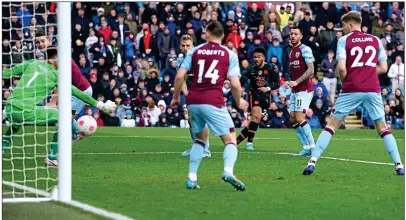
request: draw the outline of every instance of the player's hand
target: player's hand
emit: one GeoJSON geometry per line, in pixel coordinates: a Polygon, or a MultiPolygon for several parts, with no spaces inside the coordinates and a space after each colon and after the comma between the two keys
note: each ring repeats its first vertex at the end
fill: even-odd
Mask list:
{"type": "Polygon", "coordinates": [[[180,97],[173,97],[171,101],[171,108],[178,108],[180,101],[180,97]]]}
{"type": "Polygon", "coordinates": [[[289,86],[293,88],[294,87],[298,85],[299,84],[295,81],[290,81],[289,84],[289,86]]]}
{"type": "Polygon", "coordinates": [[[259,89],[258,87],[258,90],[264,93],[268,92],[268,88],[264,87],[260,87],[259,89]]]}
{"type": "Polygon", "coordinates": [[[284,85],[289,85],[289,81],[284,81],[284,85]]]}
{"type": "Polygon", "coordinates": [[[248,106],[248,102],[246,101],[242,98],[237,102],[236,103],[237,107],[241,110],[245,112],[246,110],[247,112],[248,106]]]}
{"type": "Polygon", "coordinates": [[[100,110],[108,114],[109,114],[115,111],[117,107],[117,105],[113,102],[109,100],[107,101],[105,102],[107,103],[104,103],[101,101],[98,102],[97,107],[100,110]]]}
{"type": "Polygon", "coordinates": [[[57,108],[57,105],[54,103],[47,103],[45,106],[49,108],[57,108]]]}

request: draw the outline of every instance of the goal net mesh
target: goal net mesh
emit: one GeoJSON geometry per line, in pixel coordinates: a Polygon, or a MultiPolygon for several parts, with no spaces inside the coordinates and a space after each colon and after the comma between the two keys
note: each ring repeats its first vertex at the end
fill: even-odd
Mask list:
{"type": "MultiPolygon", "coordinates": [[[[53,136],[57,128],[53,125],[38,126],[34,124],[29,124],[23,121],[20,123],[16,122],[9,118],[10,112],[6,113],[5,108],[7,100],[15,87],[19,82],[20,76],[12,73],[11,78],[3,79],[3,143],[3,168],[2,172],[3,178],[3,198],[38,198],[50,196],[50,192],[57,182],[57,169],[43,165],[53,136]],[[4,139],[11,136],[5,136],[6,131],[12,127],[21,129],[12,132],[10,141],[7,147],[5,147],[4,139]]],[[[3,45],[2,58],[2,66],[3,70],[28,61],[34,59],[44,60],[44,55],[41,51],[37,49],[35,31],[41,28],[51,40],[56,44],[57,31],[56,14],[56,3],[34,2],[20,3],[22,2],[2,2],[2,41],[3,45]]],[[[37,105],[45,105],[48,100],[44,100],[37,105]]],[[[40,85],[35,84],[34,88],[40,85]]]]}

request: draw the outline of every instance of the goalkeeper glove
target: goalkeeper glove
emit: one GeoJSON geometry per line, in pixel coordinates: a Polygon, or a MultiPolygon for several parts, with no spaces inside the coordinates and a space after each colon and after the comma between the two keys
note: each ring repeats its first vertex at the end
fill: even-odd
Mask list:
{"type": "Polygon", "coordinates": [[[105,102],[107,103],[104,103],[101,101],[98,102],[97,107],[100,110],[104,112],[109,114],[115,111],[117,107],[117,105],[113,102],[109,100],[107,101],[105,102]]]}

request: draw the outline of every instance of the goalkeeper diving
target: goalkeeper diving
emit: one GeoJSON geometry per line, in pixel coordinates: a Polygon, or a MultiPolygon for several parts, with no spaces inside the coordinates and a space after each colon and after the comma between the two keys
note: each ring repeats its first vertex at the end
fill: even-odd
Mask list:
{"type": "MultiPolygon", "coordinates": [[[[30,60],[3,71],[2,78],[10,78],[16,76],[21,76],[21,78],[8,100],[5,107],[6,115],[10,122],[10,127],[3,136],[3,140],[2,147],[4,152],[9,145],[13,134],[17,133],[21,126],[28,125],[38,125],[55,124],[58,120],[58,109],[38,105],[57,87],[58,79],[58,56],[56,48],[47,48],[45,54],[46,60],[30,60]]],[[[105,103],[96,100],[87,94],[72,86],[72,95],[84,102],[95,107],[104,112],[109,113],[114,112],[117,106],[112,100],[105,103]]],[[[56,132],[53,136],[52,142],[50,146],[48,154],[44,161],[46,165],[58,167],[58,133],[56,132]]]]}

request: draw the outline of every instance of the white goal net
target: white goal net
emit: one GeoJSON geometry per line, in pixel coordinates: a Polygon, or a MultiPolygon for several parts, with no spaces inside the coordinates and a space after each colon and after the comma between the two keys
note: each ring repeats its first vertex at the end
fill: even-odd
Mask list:
{"type": "MultiPolygon", "coordinates": [[[[53,189],[57,184],[58,174],[59,169],[45,164],[45,160],[48,156],[51,146],[57,144],[57,128],[55,122],[37,123],[41,121],[48,121],[49,113],[45,111],[37,111],[27,107],[30,101],[24,98],[28,93],[35,94],[43,86],[47,86],[47,81],[43,82],[35,80],[36,74],[27,82],[22,77],[25,71],[20,71],[14,67],[29,62],[34,59],[39,60],[46,60],[46,54],[37,46],[41,43],[37,35],[42,31],[52,42],[52,46],[57,46],[59,28],[57,22],[57,3],[35,2],[2,2],[2,38],[3,48],[2,52],[3,86],[3,103],[2,107],[3,113],[3,128],[2,147],[3,151],[2,166],[3,185],[2,190],[4,202],[33,201],[43,201],[50,200],[53,189]],[[22,90],[17,88],[19,83],[24,85],[22,90]]],[[[35,105],[45,107],[52,94],[35,105]]]]}

